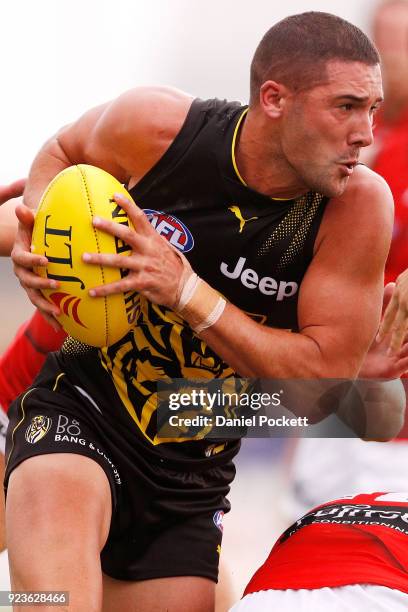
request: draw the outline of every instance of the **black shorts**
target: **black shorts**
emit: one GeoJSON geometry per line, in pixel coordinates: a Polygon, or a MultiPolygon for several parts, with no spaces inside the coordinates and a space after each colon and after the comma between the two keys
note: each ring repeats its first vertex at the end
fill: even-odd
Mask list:
{"type": "Polygon", "coordinates": [[[31,388],[11,405],[9,412],[10,423],[7,436],[5,487],[12,470],[28,457],[53,453],[73,453],[83,455],[96,461],[103,469],[109,481],[112,495],[112,519],[108,539],[101,553],[102,571],[114,578],[124,580],[136,580],[185,575],[206,577],[217,582],[219,557],[222,535],[222,515],[231,509],[226,497],[235,474],[232,458],[238,451],[237,443],[231,443],[220,453],[211,457],[191,457],[191,443],[172,443],[178,447],[168,458],[129,428],[119,419],[112,418],[111,404],[105,393],[95,398],[95,386],[91,395],[61,371],[57,357],[53,354],[49,356],[40,375],[31,388]]]}

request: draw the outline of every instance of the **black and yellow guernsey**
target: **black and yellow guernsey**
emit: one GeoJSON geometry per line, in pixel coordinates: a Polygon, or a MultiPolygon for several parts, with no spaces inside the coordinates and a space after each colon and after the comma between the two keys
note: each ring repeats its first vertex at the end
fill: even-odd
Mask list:
{"type": "MultiPolygon", "coordinates": [[[[155,229],[185,254],[195,271],[212,286],[259,323],[275,327],[296,330],[299,286],[311,260],[316,236],[328,199],[317,193],[309,193],[295,200],[273,200],[246,186],[235,164],[234,147],[240,125],[248,109],[238,104],[215,99],[206,101],[197,99],[193,103],[183,126],[176,138],[159,161],[131,191],[132,197],[145,212],[155,229]]],[[[133,296],[129,302],[135,321],[134,329],[110,348],[92,349],[70,338],[66,340],[59,358],[62,369],[96,400],[103,394],[115,418],[130,425],[136,435],[153,445],[167,444],[168,440],[157,438],[156,399],[157,381],[170,378],[223,378],[233,376],[235,372],[201,340],[178,315],[164,307],[153,304],[141,296],[133,296]]]]}

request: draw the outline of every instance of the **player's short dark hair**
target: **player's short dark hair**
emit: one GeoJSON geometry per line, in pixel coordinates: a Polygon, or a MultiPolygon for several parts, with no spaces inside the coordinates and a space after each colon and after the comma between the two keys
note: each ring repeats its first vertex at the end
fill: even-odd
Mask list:
{"type": "Polygon", "coordinates": [[[290,16],[280,21],[268,30],[257,47],[251,64],[250,81],[250,103],[254,105],[258,102],[260,86],[267,80],[273,80],[284,84],[294,90],[307,89],[324,80],[326,64],[329,60],[358,61],[372,66],[380,62],[378,51],[368,37],[356,26],[337,16],[323,12],[310,11],[301,14],[290,16]]]}

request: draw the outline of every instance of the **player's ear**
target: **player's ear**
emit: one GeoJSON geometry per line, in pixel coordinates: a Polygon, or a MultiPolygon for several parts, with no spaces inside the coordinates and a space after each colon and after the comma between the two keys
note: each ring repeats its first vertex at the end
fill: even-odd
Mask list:
{"type": "Polygon", "coordinates": [[[275,81],[269,80],[264,82],[260,88],[260,105],[264,111],[270,118],[275,119],[280,117],[289,91],[287,87],[281,83],[275,81]]]}

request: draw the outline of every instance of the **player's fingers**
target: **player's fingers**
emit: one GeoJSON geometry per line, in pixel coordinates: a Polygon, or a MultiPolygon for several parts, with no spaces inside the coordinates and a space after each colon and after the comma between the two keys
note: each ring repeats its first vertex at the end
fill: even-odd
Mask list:
{"type": "Polygon", "coordinates": [[[391,330],[393,322],[398,310],[398,299],[394,294],[391,300],[386,309],[382,320],[380,326],[377,336],[377,342],[380,342],[391,330]]]}
{"type": "Polygon", "coordinates": [[[55,317],[55,316],[49,314],[43,310],[39,308],[38,309],[41,313],[42,316],[47,322],[54,330],[55,332],[59,332],[63,329],[62,327],[55,317]]]}
{"type": "Polygon", "coordinates": [[[61,332],[63,329],[59,322],[56,320],[54,316],[51,316],[41,311],[42,316],[44,317],[47,322],[51,325],[55,332],[61,332]]]}
{"type": "Polygon", "coordinates": [[[89,294],[92,297],[100,297],[109,295],[114,294],[127,292],[131,290],[139,291],[134,274],[131,278],[127,277],[118,281],[94,287],[95,288],[90,289],[89,294]]]}
{"type": "MultiPolygon", "coordinates": [[[[12,251],[11,255],[13,262],[16,267],[31,269],[35,267],[44,267],[49,263],[46,257],[32,253],[21,248],[17,246],[15,246],[12,251]]],[[[16,268],[16,274],[18,271],[16,268]]]]}
{"type": "Polygon", "coordinates": [[[34,224],[35,215],[34,211],[23,204],[18,204],[15,209],[16,215],[21,224],[25,227],[32,228],[34,224]]]}
{"type": "MultiPolygon", "coordinates": [[[[140,235],[134,230],[123,224],[117,223],[98,217],[94,217],[93,222],[94,226],[101,230],[119,238],[123,242],[129,246],[129,249],[139,253],[154,251],[155,247],[151,243],[151,236],[147,237],[144,235],[140,235]]],[[[158,235],[153,229],[153,237],[161,238],[158,235]]]]}
{"type": "Polygon", "coordinates": [[[117,193],[113,196],[115,200],[127,214],[128,218],[130,219],[134,226],[136,231],[140,234],[147,235],[151,235],[152,231],[155,231],[150,224],[146,215],[142,209],[135,203],[127,198],[122,194],[117,193]]]}
{"type": "Polygon", "coordinates": [[[134,270],[141,270],[141,262],[139,257],[133,257],[114,254],[104,254],[88,253],[84,253],[82,257],[83,261],[87,263],[98,265],[111,267],[118,268],[124,268],[134,270]]]}
{"type": "Polygon", "coordinates": [[[393,373],[394,377],[400,377],[407,372],[408,372],[408,357],[404,357],[404,358],[398,360],[398,361],[395,366],[393,373]]]}
{"type": "Polygon", "coordinates": [[[26,179],[20,179],[6,186],[0,186],[0,204],[4,203],[10,199],[21,196],[23,192],[25,187],[26,179]]]}
{"type": "Polygon", "coordinates": [[[406,333],[407,327],[407,320],[406,313],[400,309],[397,314],[393,322],[391,333],[391,337],[389,347],[389,351],[392,353],[397,353],[401,348],[406,333]]]}
{"type": "Polygon", "coordinates": [[[112,221],[95,216],[92,221],[94,227],[116,237],[120,238],[122,241],[131,246],[133,246],[134,238],[136,232],[132,229],[122,223],[116,223],[112,221]]]}
{"type": "Polygon", "coordinates": [[[397,359],[401,359],[407,357],[408,357],[408,343],[406,342],[404,342],[401,348],[395,356],[397,359]]]}
{"type": "Polygon", "coordinates": [[[47,289],[56,289],[59,287],[59,283],[55,279],[44,278],[39,276],[33,272],[29,270],[22,268],[18,274],[18,278],[20,283],[24,289],[32,289],[36,290],[47,289]]]}
{"type": "Polygon", "coordinates": [[[391,300],[394,293],[395,287],[396,286],[395,282],[390,282],[384,287],[383,300],[382,309],[382,313],[384,313],[391,300]]]}
{"type": "Polygon", "coordinates": [[[59,316],[60,312],[59,308],[54,304],[47,300],[39,290],[31,289],[26,289],[27,294],[30,300],[34,306],[41,310],[42,314],[46,314],[52,316],[59,316]]]}

